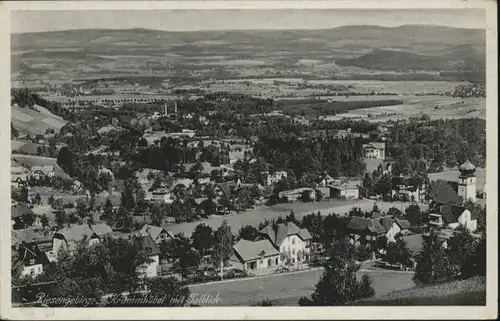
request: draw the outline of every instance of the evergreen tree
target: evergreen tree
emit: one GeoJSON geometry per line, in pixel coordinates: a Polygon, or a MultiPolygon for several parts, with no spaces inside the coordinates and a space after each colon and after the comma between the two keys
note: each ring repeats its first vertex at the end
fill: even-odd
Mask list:
{"type": "Polygon", "coordinates": [[[417,265],[413,279],[416,284],[434,284],[449,281],[453,279],[452,267],[451,266],[450,261],[442,244],[434,233],[432,233],[425,241],[423,250],[417,259],[417,265]]]}
{"type": "Polygon", "coordinates": [[[361,281],[356,280],[356,272],[360,269],[356,265],[353,256],[353,247],[345,240],[335,242],[332,247],[330,259],[324,265],[325,269],[322,276],[316,286],[315,292],[312,294],[311,298],[303,297],[297,302],[302,306],[336,306],[341,305],[361,299],[373,296],[375,294],[370,279],[367,275],[363,276],[361,281]]]}

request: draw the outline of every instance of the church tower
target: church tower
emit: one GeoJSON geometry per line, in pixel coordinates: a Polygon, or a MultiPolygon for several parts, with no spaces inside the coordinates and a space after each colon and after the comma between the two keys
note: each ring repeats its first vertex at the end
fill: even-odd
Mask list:
{"type": "Polygon", "coordinates": [[[464,203],[468,201],[476,202],[476,177],[474,173],[476,169],[474,165],[468,160],[463,163],[463,164],[459,166],[460,175],[458,179],[458,195],[462,198],[464,203]]]}

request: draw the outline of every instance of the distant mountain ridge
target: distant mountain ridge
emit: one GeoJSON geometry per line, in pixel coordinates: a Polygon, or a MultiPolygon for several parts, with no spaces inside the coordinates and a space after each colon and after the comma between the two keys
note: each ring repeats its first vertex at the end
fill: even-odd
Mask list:
{"type": "Polygon", "coordinates": [[[137,56],[148,57],[140,63],[156,64],[161,68],[161,63],[156,63],[160,58],[165,65],[170,63],[185,67],[189,65],[198,64],[197,68],[206,64],[205,57],[222,56],[225,61],[258,60],[260,64],[270,66],[285,65],[290,67],[305,58],[339,66],[350,66],[371,69],[394,71],[421,70],[425,71],[464,72],[484,73],[486,57],[485,49],[486,33],[484,29],[470,29],[428,25],[405,25],[397,27],[387,27],[359,25],[315,30],[307,29],[285,30],[222,30],[190,31],[167,31],[144,29],[94,29],[55,31],[15,34],[11,35],[12,62],[13,70],[23,70],[44,73],[43,65],[52,63],[63,72],[67,69],[78,69],[84,66],[96,70],[102,70],[115,57],[137,56]]]}

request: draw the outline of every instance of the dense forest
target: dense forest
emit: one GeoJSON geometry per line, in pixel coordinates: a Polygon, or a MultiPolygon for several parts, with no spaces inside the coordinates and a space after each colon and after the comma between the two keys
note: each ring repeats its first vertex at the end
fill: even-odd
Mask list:
{"type": "Polygon", "coordinates": [[[430,163],[430,167],[438,167],[444,165],[451,167],[458,165],[468,159],[474,164],[479,167],[484,167],[486,160],[486,123],[484,119],[474,119],[437,120],[416,122],[398,123],[393,126],[390,131],[390,138],[387,145],[389,154],[397,160],[400,165],[410,167],[419,160],[426,160],[430,163]]]}
{"type": "Polygon", "coordinates": [[[357,176],[363,174],[365,170],[365,165],[363,161],[362,146],[362,141],[358,139],[353,139],[341,140],[329,138],[319,139],[306,139],[302,140],[294,136],[290,135],[285,137],[281,136],[261,137],[254,147],[254,152],[257,157],[261,157],[272,166],[276,170],[289,170],[293,172],[297,178],[306,173],[322,173],[327,172],[333,176],[357,176]]]}

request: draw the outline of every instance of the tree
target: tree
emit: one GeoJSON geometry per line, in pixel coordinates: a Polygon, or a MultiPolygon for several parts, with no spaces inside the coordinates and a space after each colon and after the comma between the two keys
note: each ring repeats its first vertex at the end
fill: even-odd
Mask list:
{"type": "Polygon", "coordinates": [[[57,225],[57,226],[61,227],[65,224],[67,219],[64,211],[62,210],[58,210],[60,211],[55,212],[55,221],[57,225]]]}
{"type": "Polygon", "coordinates": [[[315,292],[312,294],[311,298],[303,297],[297,302],[302,306],[334,306],[343,305],[349,302],[369,297],[374,295],[374,291],[371,285],[371,281],[368,276],[363,277],[361,282],[357,281],[356,274],[359,268],[357,267],[353,258],[353,247],[345,240],[341,241],[336,241],[333,246],[330,258],[324,265],[325,269],[322,276],[316,286],[315,292]]]}
{"type": "Polygon", "coordinates": [[[470,272],[470,265],[472,262],[471,258],[474,256],[476,249],[477,243],[468,230],[464,228],[460,228],[456,234],[448,240],[447,254],[449,258],[452,271],[456,278],[461,278],[465,275],[475,274],[470,272]]]}
{"type": "Polygon", "coordinates": [[[197,254],[191,247],[190,240],[182,234],[177,234],[171,242],[171,249],[172,253],[170,257],[174,259],[174,268],[180,272],[183,279],[188,276],[188,269],[199,266],[199,259],[197,254]]]}
{"type": "Polygon", "coordinates": [[[83,218],[87,216],[89,212],[88,203],[85,198],[79,198],[77,201],[77,207],[76,205],[77,211],[77,213],[80,218],[83,218]]]}
{"type": "Polygon", "coordinates": [[[392,216],[396,218],[400,218],[401,214],[402,214],[400,210],[399,209],[395,207],[392,207],[388,209],[387,214],[388,216],[392,216]]]}
{"type": "Polygon", "coordinates": [[[35,214],[30,210],[31,211],[28,211],[21,216],[21,219],[25,226],[26,227],[31,227],[34,222],[36,218],[35,214]]]}
{"type": "Polygon", "coordinates": [[[435,234],[433,232],[425,241],[423,250],[417,259],[417,264],[413,278],[414,282],[417,284],[434,284],[449,281],[453,279],[452,269],[450,263],[450,262],[445,250],[435,234]]]}
{"type": "Polygon", "coordinates": [[[39,193],[37,193],[35,197],[35,204],[40,205],[41,203],[41,197],[39,193]]]}
{"type": "Polygon", "coordinates": [[[200,254],[203,257],[207,252],[210,249],[214,246],[214,233],[211,227],[210,227],[202,223],[197,225],[195,229],[192,234],[191,238],[193,246],[200,254]]]}
{"type": "Polygon", "coordinates": [[[151,279],[147,281],[149,292],[149,296],[156,298],[162,298],[163,306],[174,307],[181,307],[186,305],[187,299],[190,295],[190,290],[185,286],[174,278],[171,277],[167,278],[163,278],[157,277],[151,279]]]}
{"type": "Polygon", "coordinates": [[[319,190],[315,190],[315,195],[316,193],[315,197],[316,201],[321,201],[323,199],[323,195],[322,191],[319,190]]]}
{"type": "Polygon", "coordinates": [[[111,200],[108,198],[107,198],[105,203],[103,211],[105,221],[106,220],[111,220],[113,217],[113,206],[111,200]]]}
{"type": "Polygon", "coordinates": [[[17,251],[11,251],[11,282],[13,286],[17,286],[21,284],[22,282],[21,277],[22,279],[21,274],[23,270],[23,265],[20,259],[19,254],[17,251]]]}
{"type": "Polygon", "coordinates": [[[47,227],[49,225],[49,221],[47,215],[45,214],[43,214],[41,218],[41,222],[43,227],[47,227]]]}
{"type": "Polygon", "coordinates": [[[404,266],[410,266],[411,262],[410,260],[411,256],[406,246],[405,241],[401,238],[397,238],[395,242],[388,242],[385,258],[386,261],[391,264],[400,264],[404,266]]]}
{"type": "Polygon", "coordinates": [[[238,234],[239,238],[250,241],[255,241],[255,240],[259,234],[259,232],[254,226],[248,225],[244,225],[246,226],[242,226],[238,232],[238,234]]]}
{"type": "Polygon", "coordinates": [[[66,145],[59,150],[59,153],[57,159],[57,163],[68,175],[73,176],[74,176],[75,157],[71,150],[70,150],[66,145]]]}
{"type": "Polygon", "coordinates": [[[311,192],[308,190],[304,190],[301,194],[300,199],[304,202],[312,202],[313,200],[311,196],[311,192]]]}
{"type": "Polygon", "coordinates": [[[48,204],[52,206],[54,203],[54,199],[53,195],[51,195],[48,200],[48,204]]]}
{"type": "Polygon", "coordinates": [[[233,252],[233,236],[231,232],[231,228],[228,225],[226,220],[224,220],[221,226],[216,230],[215,235],[215,240],[214,253],[213,258],[215,262],[220,264],[221,272],[221,280],[223,275],[223,268],[226,263],[229,259],[233,252]]]}
{"type": "Polygon", "coordinates": [[[405,211],[406,215],[406,219],[412,224],[410,225],[420,226],[422,223],[422,213],[419,206],[416,204],[411,204],[407,207],[405,211]]]}

